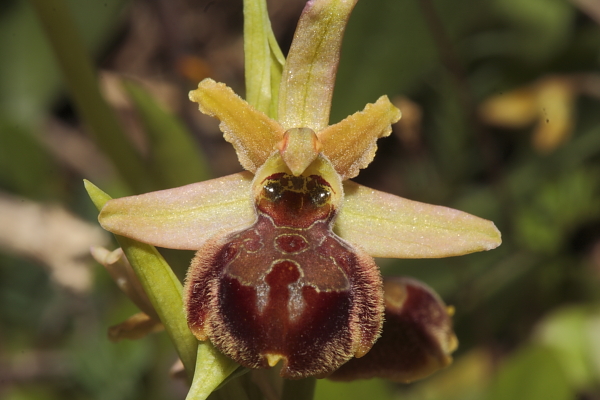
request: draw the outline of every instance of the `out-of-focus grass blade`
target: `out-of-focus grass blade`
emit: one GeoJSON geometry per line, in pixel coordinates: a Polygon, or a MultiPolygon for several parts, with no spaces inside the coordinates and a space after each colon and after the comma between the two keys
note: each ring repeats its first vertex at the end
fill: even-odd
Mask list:
{"type": "Polygon", "coordinates": [[[600,317],[600,309],[595,305],[584,304],[562,307],[552,312],[539,323],[534,334],[534,342],[548,346],[555,350],[567,377],[571,384],[581,392],[597,386],[600,374],[600,354],[597,350],[600,346],[600,326],[598,322],[600,317]]]}
{"type": "Polygon", "coordinates": [[[100,93],[96,74],[79,32],[65,0],[30,0],[53,50],[77,109],[98,144],[114,163],[120,174],[131,188],[137,192],[148,192],[157,188],[156,184],[147,170],[140,156],[128,140],[114,114],[100,93]]]}
{"type": "Polygon", "coordinates": [[[154,171],[165,186],[172,187],[180,186],[208,179],[210,175],[205,157],[194,140],[191,134],[179,119],[165,110],[141,85],[129,80],[124,80],[122,84],[137,110],[151,144],[151,160],[154,171]]]}
{"type": "Polygon", "coordinates": [[[48,155],[35,139],[29,127],[13,123],[6,120],[0,114],[0,187],[19,194],[38,200],[43,200],[60,198],[62,194],[61,188],[64,184],[63,176],[55,171],[60,168],[48,155]]]}
{"type": "MultiPolygon", "coordinates": [[[[47,111],[50,103],[56,101],[56,96],[62,85],[59,69],[52,51],[31,5],[26,1],[1,1],[0,12],[1,17],[0,26],[0,88],[0,114],[22,125],[35,126],[47,111]]],[[[90,53],[97,54],[99,49],[105,50],[106,41],[115,36],[114,28],[120,24],[123,10],[129,0],[105,0],[97,2],[70,0],[69,5],[83,41],[90,53]]]]}

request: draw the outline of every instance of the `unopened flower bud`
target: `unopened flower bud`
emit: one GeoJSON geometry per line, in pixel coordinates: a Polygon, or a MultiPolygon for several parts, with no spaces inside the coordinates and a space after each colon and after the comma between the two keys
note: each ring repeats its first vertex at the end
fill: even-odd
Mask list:
{"type": "Polygon", "coordinates": [[[453,309],[446,306],[436,293],[426,285],[414,279],[401,277],[384,280],[385,320],[381,337],[364,357],[352,359],[331,375],[330,379],[343,381],[379,377],[401,382],[409,382],[423,378],[442,368],[448,366],[452,361],[451,353],[456,349],[458,343],[453,331],[451,317],[453,309]]]}

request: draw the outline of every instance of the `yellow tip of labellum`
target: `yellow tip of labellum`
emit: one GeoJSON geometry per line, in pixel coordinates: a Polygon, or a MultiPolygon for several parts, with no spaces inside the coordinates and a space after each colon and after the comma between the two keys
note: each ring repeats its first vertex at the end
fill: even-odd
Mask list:
{"type": "Polygon", "coordinates": [[[365,355],[371,350],[372,346],[363,344],[360,344],[354,354],[354,357],[359,358],[363,357],[365,355]]]}
{"type": "Polygon", "coordinates": [[[274,367],[282,358],[282,356],[278,354],[266,354],[265,356],[270,367],[274,367]]]}
{"type": "Polygon", "coordinates": [[[277,145],[282,158],[294,176],[298,176],[302,174],[311,163],[317,158],[322,146],[314,131],[308,128],[292,128],[285,132],[282,141],[277,145]]]}

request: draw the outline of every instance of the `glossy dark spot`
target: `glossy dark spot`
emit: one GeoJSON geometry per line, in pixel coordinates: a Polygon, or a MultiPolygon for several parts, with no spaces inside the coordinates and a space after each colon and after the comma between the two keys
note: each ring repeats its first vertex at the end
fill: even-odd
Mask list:
{"type": "Polygon", "coordinates": [[[283,190],[281,183],[278,181],[269,181],[264,185],[263,190],[265,197],[272,202],[276,202],[280,200],[282,196],[283,190]]]}
{"type": "Polygon", "coordinates": [[[304,228],[309,226],[317,220],[325,220],[333,216],[333,207],[330,202],[332,190],[328,182],[316,175],[298,177],[283,173],[277,173],[266,178],[262,183],[263,187],[262,194],[257,200],[258,210],[273,218],[278,226],[284,226],[304,228]]]}

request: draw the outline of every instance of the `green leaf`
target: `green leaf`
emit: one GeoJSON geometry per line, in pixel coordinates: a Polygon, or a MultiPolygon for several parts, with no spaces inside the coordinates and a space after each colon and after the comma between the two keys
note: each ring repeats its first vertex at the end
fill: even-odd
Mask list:
{"type": "MultiPolygon", "coordinates": [[[[115,236],[127,257],[151,302],[165,327],[165,329],[173,342],[186,370],[191,377],[195,367],[198,342],[189,329],[185,318],[182,297],[182,285],[173,272],[171,268],[157,250],[152,246],[120,236],[115,236]]],[[[100,210],[111,197],[88,181],[84,181],[85,187],[96,207],[100,210]]]]}
{"type": "MultiPolygon", "coordinates": [[[[332,121],[340,120],[355,110],[362,108],[365,102],[373,101],[383,94],[405,93],[422,82],[424,77],[429,77],[437,65],[438,54],[430,31],[422,13],[419,2],[405,1],[371,0],[359,1],[346,30],[333,102],[332,121]]],[[[458,2],[452,1],[453,6],[458,2]]]]}
{"type": "Polygon", "coordinates": [[[531,65],[542,65],[554,56],[568,43],[573,29],[575,8],[569,1],[561,0],[530,0],[526,1],[512,0],[492,0],[491,4],[497,16],[502,17],[504,26],[509,24],[510,28],[505,34],[505,43],[506,49],[514,53],[521,60],[531,65]]]}
{"type": "Polygon", "coordinates": [[[579,226],[600,216],[600,211],[597,206],[600,198],[597,188],[597,183],[600,177],[600,170],[584,166],[576,169],[564,169],[555,177],[543,176],[536,182],[535,191],[531,199],[522,202],[513,212],[515,219],[515,236],[524,245],[533,250],[550,254],[555,254],[567,243],[573,231],[579,226]]]}
{"type": "Polygon", "coordinates": [[[37,199],[56,199],[62,194],[61,189],[64,185],[63,176],[56,171],[61,169],[48,155],[44,149],[35,138],[29,127],[0,117],[0,186],[26,197],[37,199]]]}
{"type": "Polygon", "coordinates": [[[598,383],[598,373],[600,369],[598,348],[600,344],[600,339],[598,335],[600,328],[598,324],[600,313],[597,308],[585,306],[573,306],[561,308],[553,312],[540,323],[536,330],[535,338],[538,342],[546,345],[555,350],[557,355],[565,369],[566,374],[572,384],[579,389],[583,390],[592,388],[594,384],[598,383]]]}
{"type": "Polygon", "coordinates": [[[176,187],[208,179],[210,175],[205,157],[195,142],[191,134],[180,120],[160,106],[152,96],[140,85],[130,80],[122,81],[124,88],[136,107],[151,144],[150,155],[155,173],[167,187],[176,187]]]}
{"type": "MultiPolygon", "coordinates": [[[[1,1],[0,12],[0,87],[0,113],[11,117],[17,123],[30,126],[39,122],[45,113],[50,103],[56,100],[57,93],[61,87],[60,73],[56,64],[56,60],[32,7],[27,1],[1,1]]],[[[122,12],[128,0],[106,0],[95,2],[69,0],[69,5],[83,41],[91,54],[97,54],[100,47],[104,52],[107,39],[115,37],[113,28],[120,25],[122,12]]]]}

